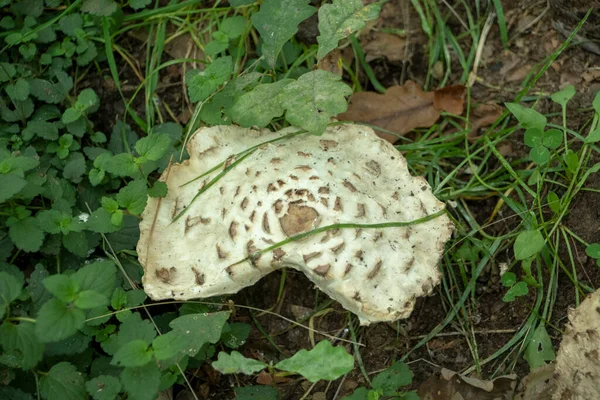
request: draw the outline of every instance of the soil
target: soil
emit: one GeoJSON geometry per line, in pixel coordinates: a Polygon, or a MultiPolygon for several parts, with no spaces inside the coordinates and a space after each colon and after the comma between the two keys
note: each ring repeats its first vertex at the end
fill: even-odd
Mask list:
{"type": "MultiPolygon", "coordinates": [[[[366,327],[357,327],[355,318],[318,290],[303,274],[290,270],[272,273],[257,284],[231,298],[238,306],[234,320],[253,324],[251,335],[241,352],[250,357],[276,361],[312,345],[309,331],[294,325],[276,315],[250,311],[240,307],[245,305],[268,310],[294,321],[304,312],[324,311],[311,320],[302,320],[304,325],[314,324],[314,330],[350,340],[353,334],[346,328],[350,319],[355,327],[356,340],[361,343],[360,356],[365,370],[371,373],[382,370],[404,355],[445,319],[450,307],[441,287],[432,296],[418,300],[411,318],[391,324],[376,324],[366,327]],[[279,299],[280,286],[283,290],[279,299]]],[[[566,39],[552,24],[561,16],[544,10],[547,2],[504,2],[511,40],[507,50],[502,47],[497,24],[493,26],[486,40],[477,74],[479,79],[472,88],[474,103],[513,101],[523,82],[532,76],[547,57],[566,39]]],[[[481,361],[490,356],[504,345],[524,323],[536,299],[533,292],[510,303],[501,301],[506,291],[499,282],[499,264],[510,261],[510,250],[505,250],[492,260],[477,280],[475,301],[467,309],[477,342],[477,352],[481,361]]],[[[404,29],[407,33],[407,60],[392,63],[381,58],[370,63],[378,79],[385,86],[403,84],[408,78],[424,85],[427,68],[427,40],[421,31],[419,20],[408,0],[393,0],[385,4],[378,24],[379,28],[404,29]]],[[[567,84],[574,84],[578,93],[569,106],[568,119],[572,129],[578,129],[590,116],[584,110],[600,87],[600,74],[596,74],[600,56],[576,45],[567,49],[532,88],[530,93],[552,93],[567,84]]],[[[425,345],[412,352],[407,359],[414,374],[413,390],[443,368],[461,372],[474,364],[470,347],[462,328],[451,323],[425,345]]],[[[320,382],[313,387],[307,397],[303,397],[311,385],[303,379],[289,378],[277,383],[283,399],[339,399],[367,383],[358,367],[344,378],[332,383],[320,382]]],[[[600,242],[600,193],[583,190],[576,197],[563,225],[588,242],[600,242]]],[[[110,132],[116,119],[124,115],[125,108],[107,69],[100,79],[91,75],[81,85],[100,86],[103,108],[98,114],[104,118],[98,122],[100,130],[110,132]]],[[[241,383],[256,384],[256,378],[229,375],[216,378],[214,372],[208,367],[196,372],[192,385],[212,399],[233,399],[233,388],[241,383]]],[[[556,346],[560,343],[561,329],[565,326],[567,309],[576,305],[575,291],[567,276],[560,272],[558,293],[549,324],[549,333],[556,346]]],[[[161,75],[159,96],[175,113],[180,122],[186,122],[187,108],[181,88],[182,72],[181,68],[170,68],[161,75]]],[[[578,279],[591,287],[600,287],[600,271],[581,245],[573,241],[571,245],[576,259],[578,279]]],[[[523,357],[510,357],[503,363],[494,361],[481,367],[480,378],[488,379],[511,371],[523,378],[530,370],[523,357]]],[[[490,216],[499,198],[466,201],[476,219],[483,224],[490,216]]],[[[143,72],[146,47],[136,38],[126,38],[120,45],[129,51],[143,72]]],[[[140,84],[130,65],[124,64],[119,72],[125,88],[140,84]]],[[[506,218],[504,222],[491,226],[489,233],[497,235],[508,232],[519,219],[506,218]]],[[[305,42],[313,42],[315,20],[304,24],[299,36],[305,42]]],[[[507,156],[517,158],[524,152],[518,132],[511,141],[513,152],[507,156]]],[[[560,111],[556,104],[542,98],[536,109],[548,113],[560,111]]],[[[600,190],[600,176],[591,176],[585,187],[600,190]]],[[[447,23],[454,32],[463,30],[457,18],[450,18],[447,23]]],[[[459,81],[462,70],[457,63],[449,84],[459,81]]],[[[134,108],[143,116],[142,95],[134,103],[134,108]]],[[[566,249],[560,248],[560,254],[570,266],[566,249]]],[[[360,76],[365,89],[370,89],[367,78],[360,76]]],[[[508,218],[512,213],[504,208],[500,215],[508,218]]],[[[355,351],[350,344],[338,341],[350,351],[355,351]]],[[[325,339],[321,334],[314,334],[314,341],[325,339]]],[[[169,118],[164,105],[160,105],[161,113],[169,118]]],[[[467,39],[463,46],[466,53],[470,44],[467,39]]],[[[126,89],[125,96],[131,96],[133,91],[126,89]]],[[[544,269],[544,281],[549,279],[544,269]]]]}

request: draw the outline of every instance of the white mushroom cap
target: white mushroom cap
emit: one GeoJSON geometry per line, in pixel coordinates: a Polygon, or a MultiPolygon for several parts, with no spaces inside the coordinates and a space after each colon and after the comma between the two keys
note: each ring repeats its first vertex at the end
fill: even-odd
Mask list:
{"type": "Polygon", "coordinates": [[[140,225],[141,236],[137,248],[140,261],[145,271],[143,282],[145,291],[155,300],[170,298],[181,299],[201,298],[232,293],[251,285],[269,272],[282,267],[290,267],[301,271],[322,290],[358,316],[362,324],[379,321],[391,321],[409,316],[417,297],[429,294],[440,279],[438,263],[453,226],[424,178],[410,176],[404,157],[390,144],[377,137],[370,128],[356,125],[331,126],[322,136],[299,134],[295,127],[276,132],[259,131],[232,126],[221,126],[199,129],[188,144],[190,159],[165,171],[161,178],[169,187],[166,199],[150,198],[140,225]],[[337,224],[377,224],[414,221],[435,214],[428,221],[405,226],[368,227],[360,226],[325,228],[337,224]],[[291,237],[315,229],[319,232],[286,243],[268,252],[256,253],[291,237]],[[197,178],[225,160],[223,165],[204,176],[197,178]],[[238,154],[255,147],[254,152],[238,154]]]}

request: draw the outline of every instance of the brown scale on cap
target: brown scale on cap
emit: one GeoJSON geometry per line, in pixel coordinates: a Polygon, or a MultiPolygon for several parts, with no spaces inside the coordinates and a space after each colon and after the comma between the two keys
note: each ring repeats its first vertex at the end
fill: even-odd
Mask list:
{"type": "MultiPolygon", "coordinates": [[[[426,180],[410,176],[405,160],[393,146],[377,137],[371,129],[355,125],[336,125],[321,135],[297,134],[284,138],[292,129],[279,132],[257,131],[233,126],[204,128],[193,135],[188,144],[189,160],[181,164],[172,164],[161,178],[168,186],[167,196],[161,199],[149,198],[140,226],[139,259],[144,269],[144,289],[155,301],[172,297],[179,299],[204,298],[235,292],[252,284],[269,272],[285,266],[300,270],[323,291],[358,316],[362,324],[379,321],[390,321],[409,316],[417,296],[427,295],[440,281],[438,262],[452,230],[451,222],[445,215],[407,227],[371,228],[371,224],[411,221],[440,211],[445,206],[433,196],[426,180]],[[206,175],[201,182],[194,178],[214,169],[215,164],[224,166],[206,175]],[[197,195],[212,179],[217,179],[216,184],[197,195]],[[249,154],[236,165],[237,154],[249,154]]],[[[597,353],[588,350],[586,359],[595,360],[597,353]]]]}

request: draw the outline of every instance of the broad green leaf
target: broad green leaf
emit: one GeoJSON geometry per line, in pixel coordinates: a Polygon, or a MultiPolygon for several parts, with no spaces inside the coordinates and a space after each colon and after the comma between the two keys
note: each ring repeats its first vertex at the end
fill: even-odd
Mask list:
{"type": "Polygon", "coordinates": [[[129,368],[125,368],[121,375],[121,382],[123,387],[128,393],[128,398],[131,400],[155,400],[157,396],[160,380],[160,371],[156,363],[151,362],[143,366],[129,368]]]}
{"type": "Polygon", "coordinates": [[[263,41],[262,52],[267,62],[271,67],[275,67],[275,62],[284,44],[294,36],[298,30],[298,25],[315,13],[316,9],[309,5],[310,0],[266,0],[261,4],[259,12],[252,15],[251,19],[252,23],[259,33],[263,41]]]}
{"type": "Polygon", "coordinates": [[[121,177],[135,177],[140,175],[139,167],[136,163],[134,158],[131,154],[127,153],[122,153],[114,156],[112,158],[105,166],[106,171],[116,176],[121,177]]]}
{"type": "Polygon", "coordinates": [[[321,6],[318,13],[319,19],[319,30],[320,34],[317,38],[319,45],[317,56],[319,60],[323,58],[331,51],[337,47],[340,40],[345,38],[364,27],[366,22],[378,18],[382,3],[377,2],[364,6],[361,0],[333,0],[333,4],[325,4],[321,6]]]}
{"type": "Polygon", "coordinates": [[[412,382],[412,374],[407,364],[399,361],[396,361],[389,367],[374,378],[373,377],[372,385],[374,389],[386,396],[392,396],[399,392],[402,387],[410,385],[412,382]]]}
{"type": "Polygon", "coordinates": [[[334,347],[328,340],[323,340],[316,345],[312,350],[308,351],[304,349],[299,351],[291,357],[282,361],[275,365],[275,368],[286,371],[298,373],[311,382],[316,382],[320,380],[334,380],[351,371],[354,366],[354,358],[341,346],[334,347]]]}
{"type": "Polygon", "coordinates": [[[51,293],[46,290],[43,284],[44,279],[49,276],[49,274],[42,264],[37,264],[34,270],[31,274],[28,281],[27,290],[30,296],[33,303],[34,312],[36,313],[44,303],[52,297],[51,293]]]}
{"type": "Polygon", "coordinates": [[[563,156],[563,158],[567,168],[567,171],[572,175],[576,173],[579,166],[579,159],[577,153],[570,149],[569,148],[563,156]]]}
{"type": "Polygon", "coordinates": [[[0,203],[4,202],[20,192],[26,185],[27,181],[17,175],[11,173],[5,174],[0,173],[0,203]]]}
{"type": "MultiPolygon", "coordinates": [[[[44,237],[44,233],[40,228],[35,218],[32,217],[28,217],[21,220],[15,221],[9,226],[9,236],[18,249],[28,252],[35,252],[39,250],[43,243],[44,237]]],[[[0,175],[0,185],[2,185],[2,175],[0,175]]]]}
{"type": "Polygon", "coordinates": [[[547,201],[548,205],[552,211],[556,214],[560,213],[560,208],[561,204],[560,199],[556,193],[551,191],[549,191],[547,197],[547,201]]]}
{"type": "Polygon", "coordinates": [[[33,120],[27,122],[27,127],[22,131],[23,135],[31,140],[35,136],[37,136],[47,140],[58,140],[58,128],[56,124],[45,121],[37,120],[33,120]]]}
{"type": "Polygon", "coordinates": [[[67,362],[61,362],[54,365],[46,375],[42,375],[40,382],[40,389],[42,396],[47,400],[83,400],[87,399],[87,395],[84,383],[84,376],[77,370],[75,366],[67,362]]]}
{"type": "Polygon", "coordinates": [[[51,299],[42,306],[36,319],[36,324],[35,329],[38,339],[42,342],[50,342],[62,340],[74,334],[83,327],[85,320],[85,316],[84,312],[74,307],[69,307],[64,303],[57,299],[51,299]]]}
{"type": "MultiPolygon", "coordinates": [[[[35,334],[35,325],[30,322],[23,321],[16,325],[9,322],[3,323],[0,327],[0,342],[5,353],[9,354],[16,359],[20,368],[24,370],[32,369],[42,359],[44,351],[44,345],[40,343],[35,334]]],[[[0,282],[3,280],[0,276],[0,282]]]]}
{"type": "Polygon", "coordinates": [[[228,56],[215,59],[211,64],[207,66],[205,70],[200,72],[195,71],[186,78],[190,100],[193,102],[205,101],[218,87],[226,82],[230,78],[233,68],[232,58],[228,56]]]}
{"type": "Polygon", "coordinates": [[[59,21],[59,25],[61,30],[67,35],[71,36],[75,36],[76,30],[83,28],[83,19],[80,13],[73,13],[62,17],[59,21]]]}
{"type": "Polygon", "coordinates": [[[529,230],[520,232],[515,241],[513,248],[514,248],[515,258],[518,260],[524,260],[529,258],[535,255],[541,251],[545,244],[545,239],[539,231],[535,230],[529,230]]]}
{"type": "Polygon", "coordinates": [[[573,85],[569,85],[567,86],[561,90],[552,94],[551,97],[552,101],[553,101],[559,104],[564,108],[572,97],[576,94],[575,88],[573,85]]]}
{"type": "Polygon", "coordinates": [[[136,142],[135,148],[140,157],[143,157],[148,160],[154,161],[158,161],[166,154],[169,149],[171,145],[171,140],[168,134],[153,134],[142,138],[136,142]]]}
{"type": "Polygon", "coordinates": [[[273,83],[259,85],[249,92],[242,95],[234,104],[230,111],[231,117],[235,122],[244,127],[253,127],[251,126],[265,127],[270,123],[272,119],[282,116],[286,110],[281,103],[281,95],[285,86],[294,81],[291,79],[283,79],[283,80],[273,83]]]}
{"type": "Polygon", "coordinates": [[[8,400],[34,400],[33,396],[29,393],[26,393],[20,389],[9,386],[0,386],[0,398],[8,400]]]}
{"type": "Polygon", "coordinates": [[[528,286],[526,282],[522,281],[518,282],[508,290],[503,299],[504,302],[513,302],[516,297],[520,297],[528,294],[528,286]]]}
{"type": "Polygon", "coordinates": [[[231,109],[234,103],[247,91],[246,88],[254,84],[263,74],[256,72],[252,72],[237,77],[229,81],[222,90],[217,93],[204,104],[200,112],[200,118],[209,125],[230,125],[232,121],[231,113],[231,109]]]}
{"type": "Polygon", "coordinates": [[[114,262],[110,261],[98,261],[91,264],[84,266],[73,274],[72,278],[78,282],[81,291],[92,290],[104,295],[108,298],[111,296],[116,280],[116,268],[114,262]]]}
{"type": "Polygon", "coordinates": [[[30,81],[30,86],[31,94],[36,97],[40,100],[52,104],[57,104],[63,101],[66,97],[68,93],[69,87],[63,87],[62,85],[53,83],[47,80],[39,79],[34,79],[30,81]]]}
{"type": "Polygon", "coordinates": [[[86,290],[79,293],[75,301],[75,306],[81,309],[88,309],[100,307],[108,305],[109,302],[106,296],[93,290],[86,290]]]}
{"type": "Polygon", "coordinates": [[[600,124],[594,131],[590,132],[588,136],[585,139],[585,143],[595,143],[599,141],[600,141],[600,124]]]}
{"type": "Polygon", "coordinates": [[[3,318],[5,313],[11,302],[15,300],[21,294],[22,286],[17,279],[12,275],[6,272],[0,272],[0,319],[3,318]]]}
{"type": "Polygon", "coordinates": [[[16,69],[15,68],[12,64],[5,62],[0,62],[0,83],[9,81],[14,77],[16,73],[16,69]]]}
{"type": "Polygon", "coordinates": [[[542,146],[535,146],[537,147],[533,147],[530,151],[530,157],[532,161],[538,165],[543,165],[547,163],[549,161],[550,157],[550,153],[548,149],[546,147],[542,146]]]}
{"type": "Polygon", "coordinates": [[[167,360],[171,358],[176,356],[179,352],[183,351],[185,346],[185,342],[180,339],[180,335],[177,333],[172,331],[157,337],[153,340],[152,345],[154,352],[155,358],[158,360],[167,360]]]}
{"type": "Polygon", "coordinates": [[[44,279],[43,284],[49,292],[53,294],[57,298],[62,301],[66,303],[72,302],[76,298],[79,291],[79,286],[77,281],[73,280],[70,276],[56,274],[48,277],[44,279]]]}
{"type": "Polygon", "coordinates": [[[107,17],[111,15],[117,11],[118,7],[117,3],[112,0],[84,0],[84,1],[81,7],[81,11],[97,16],[102,16],[107,17]]]}
{"type": "Polygon", "coordinates": [[[245,343],[249,335],[251,328],[249,324],[233,322],[228,324],[229,330],[223,333],[221,337],[221,342],[226,346],[233,349],[239,348],[241,346],[245,343]]]}
{"type": "Polygon", "coordinates": [[[75,108],[71,107],[65,110],[62,116],[61,121],[65,124],[69,124],[78,120],[83,115],[81,111],[75,108]]]}
{"type": "Polygon", "coordinates": [[[371,400],[371,398],[369,397],[371,393],[377,393],[364,388],[358,388],[350,395],[343,398],[342,400],[371,400]]]}
{"type": "Polygon", "coordinates": [[[562,132],[556,129],[550,129],[545,131],[543,135],[543,145],[550,149],[556,149],[561,145],[563,140],[563,136],[562,132]]]}
{"type": "Polygon", "coordinates": [[[152,352],[147,341],[139,339],[137,339],[123,345],[114,355],[111,364],[124,367],[140,367],[149,363],[152,359],[152,352]]]}
{"type": "Polygon", "coordinates": [[[543,141],[544,133],[542,129],[535,127],[526,130],[524,134],[524,141],[527,146],[532,147],[536,147],[543,146],[543,141]]]}
{"type": "Polygon", "coordinates": [[[501,282],[504,287],[512,287],[516,282],[516,275],[512,272],[505,272],[501,277],[501,282]]]}
{"type": "Polygon", "coordinates": [[[218,356],[218,360],[212,363],[212,367],[216,370],[224,374],[242,373],[247,375],[251,375],[262,370],[268,366],[264,362],[242,356],[238,351],[232,351],[230,355],[224,352],[220,352],[218,356]]]}
{"type": "Polygon", "coordinates": [[[114,355],[121,347],[134,340],[140,339],[150,344],[156,336],[156,332],[150,321],[142,319],[139,313],[135,312],[131,316],[121,323],[118,334],[114,334],[109,337],[109,339],[101,343],[102,349],[111,355],[114,355]]]}
{"type": "Polygon", "coordinates": [[[227,18],[222,21],[218,30],[222,32],[230,39],[234,39],[242,35],[246,28],[247,22],[247,18],[240,15],[228,18],[227,18]]]}
{"type": "Polygon", "coordinates": [[[148,189],[148,194],[150,197],[157,198],[163,198],[167,195],[168,189],[167,185],[165,182],[161,181],[156,181],[152,187],[148,189]]]}
{"type": "Polygon", "coordinates": [[[15,82],[15,84],[11,84],[7,85],[6,89],[5,89],[7,93],[12,100],[23,101],[27,99],[30,93],[30,86],[28,82],[24,79],[20,79],[15,82]]]}
{"type": "Polygon", "coordinates": [[[528,363],[531,370],[544,365],[546,361],[551,361],[555,359],[555,354],[553,348],[552,342],[548,334],[544,325],[540,324],[536,329],[529,341],[525,350],[524,358],[528,363]]]}
{"type": "Polygon", "coordinates": [[[598,243],[594,243],[587,246],[586,250],[586,254],[590,257],[591,257],[595,259],[600,259],[600,244],[598,243]]]}
{"type": "Polygon", "coordinates": [[[145,7],[153,1],[151,0],[131,0],[129,3],[129,4],[132,8],[136,10],[141,9],[145,7]]]}
{"type": "Polygon", "coordinates": [[[244,387],[236,387],[234,390],[236,396],[234,400],[277,400],[278,393],[276,389],[272,387],[268,386],[248,386],[244,387]]]}
{"type": "Polygon", "coordinates": [[[533,128],[537,128],[541,130],[545,128],[547,121],[546,117],[535,110],[531,108],[527,108],[515,103],[505,103],[505,105],[509,110],[517,119],[521,125],[526,129],[533,128]]]}
{"type": "Polygon", "coordinates": [[[85,384],[88,393],[92,396],[94,400],[114,400],[118,394],[121,390],[121,384],[118,378],[108,375],[101,375],[97,377],[92,379],[85,384]]]}
{"type": "Polygon", "coordinates": [[[145,181],[141,180],[137,180],[131,182],[125,187],[120,190],[116,197],[116,199],[120,206],[127,209],[132,215],[140,215],[146,206],[148,197],[148,189],[145,181]]]}
{"type": "Polygon", "coordinates": [[[341,81],[339,76],[324,70],[316,70],[303,75],[296,81],[285,86],[282,96],[282,105],[287,109],[285,119],[293,125],[304,129],[314,134],[321,135],[332,117],[347,110],[347,102],[345,97],[352,93],[351,88],[341,81]]]}
{"type": "Polygon", "coordinates": [[[98,233],[109,233],[118,231],[121,227],[118,225],[114,225],[111,221],[112,215],[103,208],[99,208],[92,213],[86,223],[86,226],[90,231],[98,233]]]}
{"type": "Polygon", "coordinates": [[[45,346],[45,351],[44,353],[45,357],[81,354],[89,348],[92,338],[78,331],[76,334],[69,337],[58,342],[47,343],[45,346]]]}

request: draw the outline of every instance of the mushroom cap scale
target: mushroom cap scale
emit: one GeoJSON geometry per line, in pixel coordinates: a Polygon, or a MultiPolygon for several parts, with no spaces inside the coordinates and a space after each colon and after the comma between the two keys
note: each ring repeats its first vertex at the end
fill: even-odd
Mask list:
{"type": "Polygon", "coordinates": [[[362,324],[379,321],[391,321],[410,316],[416,297],[429,294],[440,279],[438,262],[454,227],[446,214],[407,226],[372,227],[368,225],[415,221],[442,211],[445,207],[432,193],[429,185],[423,178],[410,176],[404,158],[392,145],[378,138],[370,128],[357,125],[334,125],[321,136],[298,134],[295,127],[276,132],[260,131],[232,126],[217,126],[198,130],[188,144],[190,159],[170,167],[160,178],[168,184],[168,195],[162,199],[150,198],[142,217],[137,253],[145,272],[143,278],[144,290],[155,300],[170,298],[181,299],[202,298],[233,293],[253,284],[269,272],[282,267],[290,267],[301,271],[322,290],[358,316],[362,324]],[[353,228],[336,228],[337,224],[355,224],[353,228]]]}

